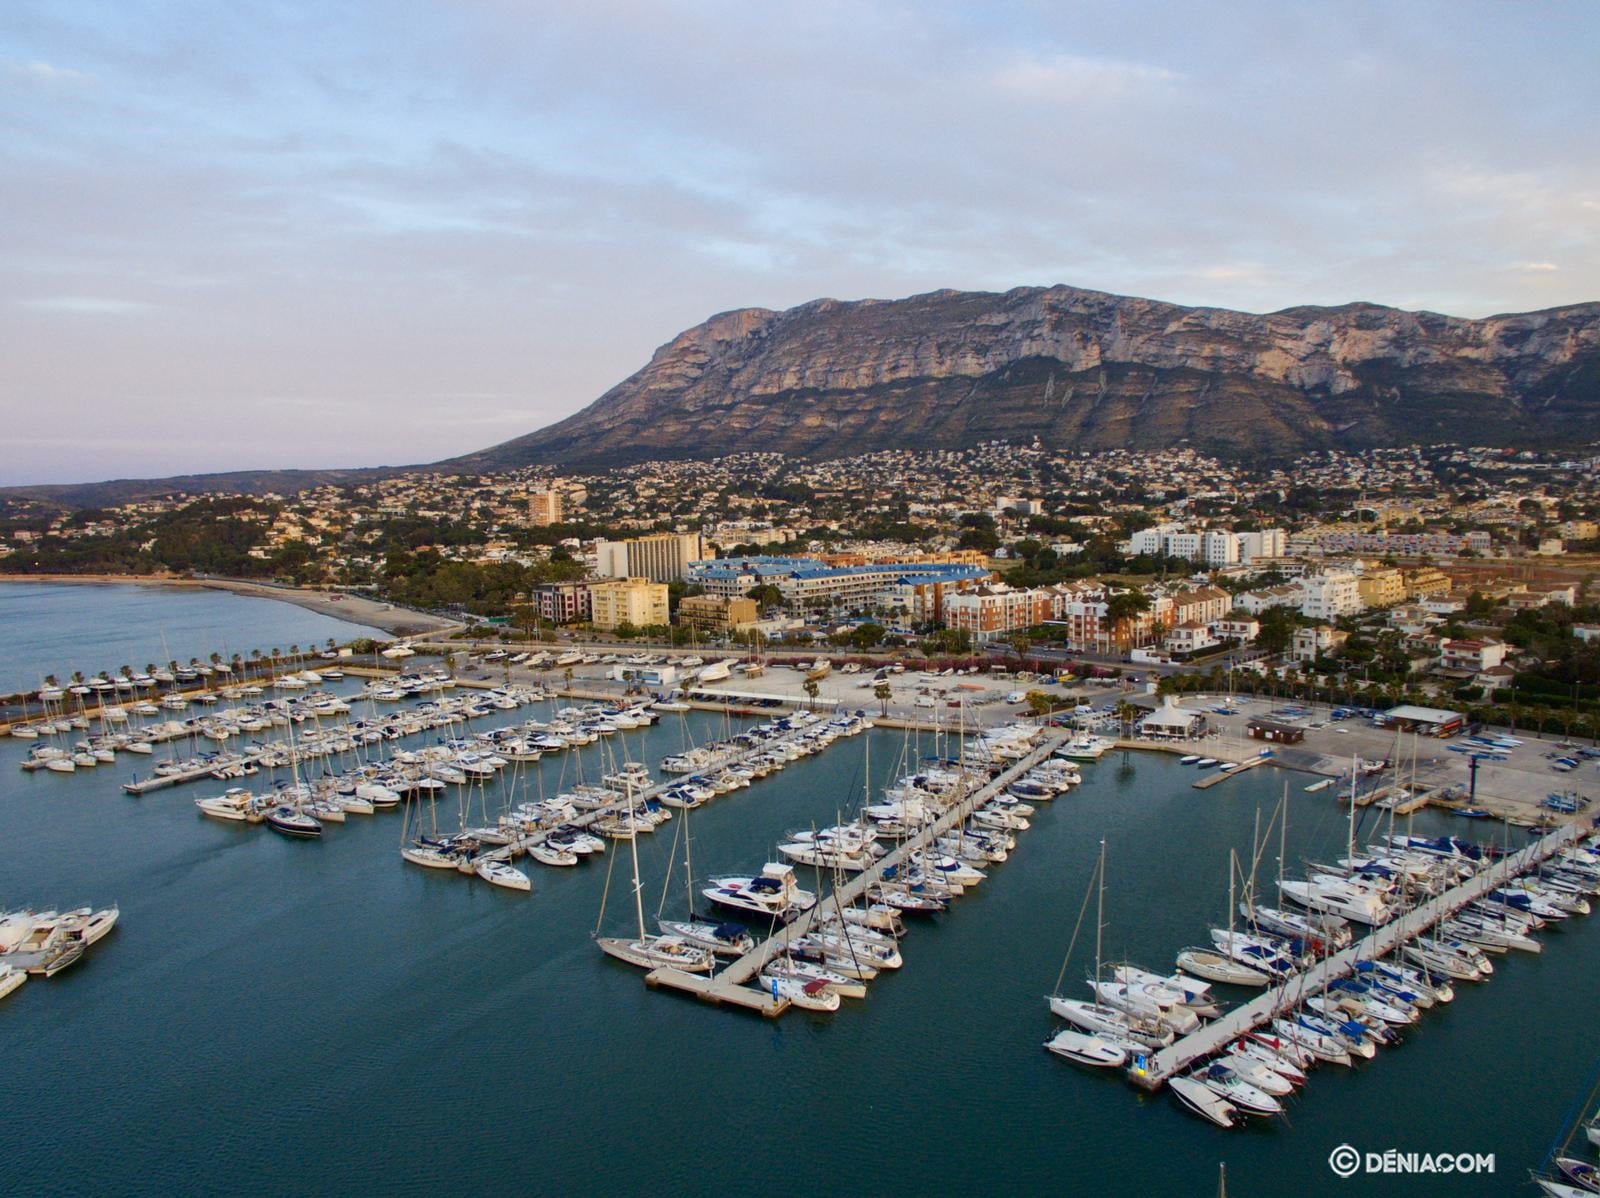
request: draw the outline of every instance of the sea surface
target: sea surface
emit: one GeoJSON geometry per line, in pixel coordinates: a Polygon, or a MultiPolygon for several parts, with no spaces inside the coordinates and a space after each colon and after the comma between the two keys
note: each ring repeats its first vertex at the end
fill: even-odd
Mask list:
{"type": "Polygon", "coordinates": [[[120,584],[0,583],[0,695],[39,687],[44,676],[54,674],[64,684],[76,670],[90,676],[126,665],[140,671],[146,664],[187,663],[192,656],[206,662],[212,653],[249,655],[251,650],[322,647],[330,636],[340,641],[383,633],[283,602],[224,591],[120,584]]]}
{"type": "MultiPolygon", "coordinates": [[[[18,771],[23,744],[0,742],[0,907],[121,903],[122,923],[76,967],[0,1001],[4,1112],[0,1125],[0,1190],[16,1194],[634,1193],[1212,1195],[1225,1160],[1231,1196],[1518,1194],[1594,1080],[1600,1012],[1600,928],[1592,918],[1546,934],[1544,955],[1498,957],[1495,977],[1426,1014],[1401,1045],[1352,1070],[1317,1069],[1285,1119],[1226,1134],[1199,1122],[1164,1094],[1142,1095],[1117,1077],[1083,1072],[1042,1050],[1056,1023],[1047,1010],[1103,838],[1108,848],[1105,955],[1162,969],[1225,915],[1230,848],[1243,852],[1288,786],[1290,869],[1343,847],[1347,822],[1327,792],[1305,795],[1306,776],[1262,768],[1199,792],[1193,769],[1161,754],[1117,754],[1083,766],[1084,785],[1040,809],[1011,859],[946,914],[912,924],[903,967],[833,1016],[793,1012],[774,1022],[644,987],[640,972],[601,955],[590,936],[626,933],[634,923],[626,845],[568,871],[529,865],[531,896],[402,862],[400,815],[353,816],[314,843],[200,818],[191,800],[219,788],[198,783],[131,798],[119,792],[129,762],[67,776],[18,771]],[[1493,1177],[1335,1177],[1326,1160],[1341,1143],[1366,1152],[1494,1152],[1493,1177]]],[[[936,748],[929,740],[883,729],[845,741],[690,815],[694,875],[757,871],[786,830],[833,821],[872,787],[936,748]]],[[[731,727],[721,716],[697,712],[543,761],[474,803],[562,789],[622,756],[650,762],[731,727]]],[[[645,914],[684,912],[682,813],[639,845],[645,914]]],[[[1093,964],[1092,906],[1062,987],[1077,994],[1093,964]]],[[[1416,828],[1493,835],[1495,827],[1425,814],[1416,828]]],[[[453,799],[436,808],[442,827],[459,821],[453,799]]],[[[257,643],[255,629],[234,628],[229,643],[257,643]]]]}

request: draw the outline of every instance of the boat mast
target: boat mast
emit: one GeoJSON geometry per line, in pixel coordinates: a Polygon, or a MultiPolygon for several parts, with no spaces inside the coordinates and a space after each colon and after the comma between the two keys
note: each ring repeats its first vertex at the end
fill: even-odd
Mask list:
{"type": "Polygon", "coordinates": [[[1359,758],[1353,755],[1352,762],[1352,772],[1347,840],[1347,858],[1354,860],[1354,836],[1358,770],[1357,765],[1359,758]]]}
{"type": "Polygon", "coordinates": [[[629,821],[629,836],[632,870],[632,885],[639,931],[639,939],[642,944],[647,941],[642,905],[642,899],[637,850],[637,837],[631,776],[624,779],[625,799],[628,805],[629,821]]]}
{"type": "Polygon", "coordinates": [[[1098,989],[1101,980],[1102,964],[1103,903],[1104,893],[1106,842],[1102,837],[1100,848],[1096,928],[1096,945],[1095,994],[1096,1002],[1100,1002],[1100,993],[1098,989]]]}

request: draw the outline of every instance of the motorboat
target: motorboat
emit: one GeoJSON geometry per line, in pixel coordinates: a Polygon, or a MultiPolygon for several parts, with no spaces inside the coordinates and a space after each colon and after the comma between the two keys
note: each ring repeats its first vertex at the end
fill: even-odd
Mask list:
{"type": "Polygon", "coordinates": [[[235,822],[246,822],[257,805],[256,797],[250,791],[240,788],[230,788],[222,795],[195,800],[195,805],[202,814],[221,820],[235,822]]]}
{"type": "Polygon", "coordinates": [[[1233,1128],[1238,1121],[1239,1109],[1201,1081],[1187,1076],[1176,1076],[1169,1079],[1167,1085],[1176,1098],[1190,1111],[1218,1127],[1233,1128]]]}
{"type": "Polygon", "coordinates": [[[815,906],[816,894],[798,887],[794,870],[784,863],[766,863],[760,875],[752,877],[727,877],[711,879],[711,884],[701,890],[705,897],[720,905],[785,921],[815,906]]]}
{"type": "Polygon", "coordinates": [[[1246,1113],[1268,1116],[1282,1114],[1283,1108],[1276,1098],[1245,1079],[1235,1070],[1226,1065],[1214,1062],[1191,1076],[1219,1097],[1246,1113]]]}
{"type": "MultiPolygon", "coordinates": [[[[1274,1097],[1283,1097],[1293,1093],[1294,1085],[1286,1075],[1280,1072],[1247,1048],[1230,1047],[1230,1051],[1215,1058],[1215,1063],[1230,1069],[1242,1079],[1264,1093],[1274,1097]]],[[[1286,1062],[1281,1062],[1284,1068],[1295,1068],[1286,1062]]]]}
{"type": "Polygon", "coordinates": [[[1390,919],[1391,913],[1382,896],[1351,885],[1332,880],[1288,881],[1278,883],[1280,892],[1287,898],[1299,905],[1315,912],[1331,915],[1368,926],[1377,926],[1390,919]]]}
{"type": "Polygon", "coordinates": [[[1108,1039],[1071,1029],[1064,1029],[1043,1044],[1050,1052],[1076,1063],[1098,1068],[1116,1068],[1124,1066],[1128,1059],[1128,1052],[1108,1039]]]}

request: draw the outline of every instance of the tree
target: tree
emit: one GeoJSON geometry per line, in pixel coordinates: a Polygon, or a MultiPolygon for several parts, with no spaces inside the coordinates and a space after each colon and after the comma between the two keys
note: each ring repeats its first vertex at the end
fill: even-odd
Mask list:
{"type": "Polygon", "coordinates": [[[1055,705],[1051,696],[1040,690],[1031,690],[1026,693],[1025,699],[1030,712],[1033,716],[1042,718],[1050,713],[1055,705]]]}
{"type": "Polygon", "coordinates": [[[877,683],[874,688],[874,695],[880,702],[882,715],[886,717],[888,703],[892,695],[892,689],[889,683],[885,680],[877,683]]]}
{"type": "Polygon", "coordinates": [[[803,688],[808,698],[808,705],[813,705],[820,691],[820,685],[815,679],[807,677],[804,682],[803,688]]]}
{"type": "Polygon", "coordinates": [[[783,594],[778,587],[769,583],[756,585],[746,592],[746,597],[755,600],[761,609],[766,609],[783,605],[783,594]]]}

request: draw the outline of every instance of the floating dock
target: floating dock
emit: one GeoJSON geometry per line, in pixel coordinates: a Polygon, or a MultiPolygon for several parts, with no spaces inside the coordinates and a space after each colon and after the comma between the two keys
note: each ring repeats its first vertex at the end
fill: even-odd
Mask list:
{"type": "Polygon", "coordinates": [[[1270,757],[1257,756],[1248,759],[1227,770],[1215,769],[1192,784],[1195,789],[1207,789],[1245,772],[1271,761],[1270,757]]]}
{"type": "Polygon", "coordinates": [[[932,825],[931,836],[924,834],[906,842],[829,894],[819,897],[817,904],[788,924],[777,928],[769,938],[710,977],[690,975],[671,968],[654,969],[645,979],[648,986],[682,990],[714,1004],[730,1003],[771,1016],[782,1013],[783,1007],[774,1004],[769,996],[749,985],[772,958],[781,954],[789,940],[806,934],[820,912],[852,904],[883,879],[886,872],[901,865],[922,841],[935,838],[954,828],[1013,782],[1050,757],[1068,738],[1058,732],[1044,735],[1033,750],[975,792],[962,799],[932,825]]]}
{"type": "MultiPolygon", "coordinates": [[[[508,863],[532,847],[542,844],[556,828],[573,826],[586,829],[604,815],[611,813],[609,809],[613,804],[608,801],[604,806],[531,833],[491,850],[479,854],[475,860],[486,859],[508,863]]],[[[800,738],[814,730],[817,725],[808,724],[735,753],[708,769],[720,769],[739,764],[751,757],[769,752],[774,748],[800,738]]],[[[637,803],[654,797],[682,783],[688,775],[674,777],[633,792],[633,797],[637,803]]],[[[626,797],[618,793],[619,800],[626,797]]]]}
{"type": "Polygon", "coordinates": [[[1321,992],[1328,983],[1354,973],[1357,962],[1380,958],[1457,911],[1582,838],[1589,831],[1583,825],[1567,825],[1514,854],[1497,861],[1458,886],[1408,912],[1349,947],[1316,963],[1310,968],[1150,1056],[1128,1069],[1128,1080],[1141,1088],[1153,1091],[1193,1063],[1216,1054],[1232,1041],[1300,1005],[1306,997],[1321,992]]]}

